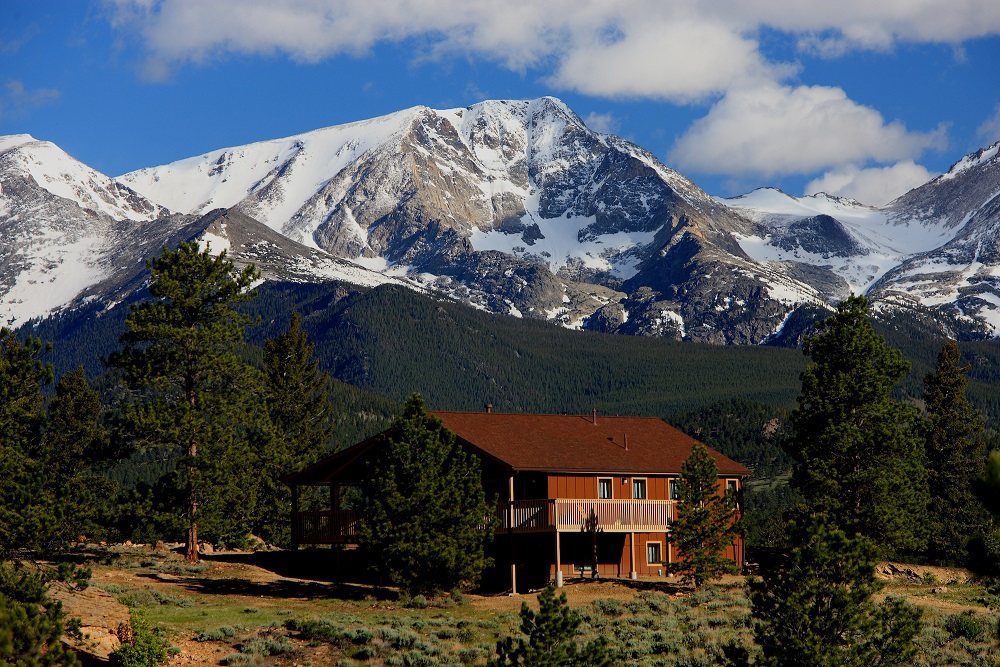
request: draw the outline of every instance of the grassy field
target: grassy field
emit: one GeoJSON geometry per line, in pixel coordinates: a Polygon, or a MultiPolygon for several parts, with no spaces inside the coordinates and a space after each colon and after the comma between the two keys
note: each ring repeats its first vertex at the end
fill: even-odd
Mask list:
{"type": "MultiPolygon", "coordinates": [[[[170,664],[436,666],[484,665],[499,638],[518,633],[520,602],[536,606],[535,596],[456,596],[433,601],[417,598],[404,604],[388,589],[330,582],[322,565],[292,553],[216,554],[197,567],[186,566],[175,553],[131,550],[97,554],[93,583],[144,614],[152,626],[160,628],[172,646],[170,664]]],[[[571,604],[582,613],[581,639],[605,636],[619,666],[702,666],[722,664],[729,646],[752,646],[752,621],[741,578],[733,578],[698,592],[681,589],[663,579],[643,581],[572,581],[564,588],[571,604]]],[[[914,665],[1000,665],[1000,597],[961,571],[924,568],[885,568],[892,575],[883,594],[905,597],[923,609],[924,628],[917,641],[921,650],[914,665]]]]}

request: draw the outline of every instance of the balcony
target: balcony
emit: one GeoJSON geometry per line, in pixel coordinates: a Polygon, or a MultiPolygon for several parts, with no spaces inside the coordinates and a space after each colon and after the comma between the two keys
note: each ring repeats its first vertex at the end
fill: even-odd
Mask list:
{"type": "Polygon", "coordinates": [[[616,499],[543,499],[514,501],[512,505],[502,504],[497,510],[497,532],[525,533],[530,532],[579,532],[584,529],[585,519],[593,513],[597,519],[598,529],[606,533],[623,532],[666,532],[674,516],[675,501],[616,499]]]}
{"type": "MultiPolygon", "coordinates": [[[[674,517],[675,501],[616,499],[598,500],[594,499],[542,499],[516,501],[511,505],[501,502],[496,511],[496,533],[565,532],[580,532],[592,511],[598,520],[598,529],[606,533],[625,532],[667,532],[674,517]]],[[[357,541],[357,514],[352,510],[296,512],[292,518],[292,537],[295,544],[351,544],[357,541]]]]}

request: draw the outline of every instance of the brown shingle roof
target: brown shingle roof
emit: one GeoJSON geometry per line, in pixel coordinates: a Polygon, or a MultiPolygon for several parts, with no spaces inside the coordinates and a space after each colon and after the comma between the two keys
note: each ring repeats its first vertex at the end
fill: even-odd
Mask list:
{"type": "MultiPolygon", "coordinates": [[[[642,474],[679,473],[682,463],[687,459],[696,440],[657,418],[597,416],[595,424],[591,416],[471,412],[428,411],[466,443],[516,470],[557,472],[632,473],[642,474]]],[[[709,448],[721,475],[743,476],[753,474],[750,469],[709,448]]]]}
{"type": "MultiPolygon", "coordinates": [[[[657,418],[597,416],[596,425],[591,416],[471,412],[427,411],[438,418],[468,446],[514,470],[549,472],[627,474],[679,474],[682,463],[687,459],[696,440],[657,418]],[[624,447],[627,435],[628,449],[624,447]]],[[[380,440],[377,435],[282,479],[287,484],[304,485],[329,483],[346,468],[361,459],[380,440]]],[[[709,448],[722,476],[743,476],[753,474],[750,469],[709,448]]]]}

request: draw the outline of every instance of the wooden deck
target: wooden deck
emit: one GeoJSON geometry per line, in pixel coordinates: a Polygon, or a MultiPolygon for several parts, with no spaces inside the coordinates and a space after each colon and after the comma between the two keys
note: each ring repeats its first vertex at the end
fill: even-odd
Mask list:
{"type": "MultiPolygon", "coordinates": [[[[597,518],[599,529],[606,533],[625,532],[667,532],[674,517],[675,501],[615,499],[602,500],[588,499],[542,499],[516,501],[511,505],[502,502],[496,512],[498,533],[565,532],[581,532],[586,519],[592,512],[597,518]]],[[[357,514],[349,510],[334,511],[300,512],[292,515],[292,536],[294,544],[333,544],[356,543],[357,514]]]]}

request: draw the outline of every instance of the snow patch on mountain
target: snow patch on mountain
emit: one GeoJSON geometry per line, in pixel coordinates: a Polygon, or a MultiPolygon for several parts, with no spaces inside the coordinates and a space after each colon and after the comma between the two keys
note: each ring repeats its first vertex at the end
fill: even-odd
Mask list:
{"type": "Polygon", "coordinates": [[[964,157],[952,166],[949,171],[939,177],[940,181],[952,180],[968,170],[987,164],[996,157],[1000,151],[1000,141],[987,148],[979,150],[964,157]]]}

